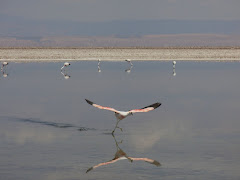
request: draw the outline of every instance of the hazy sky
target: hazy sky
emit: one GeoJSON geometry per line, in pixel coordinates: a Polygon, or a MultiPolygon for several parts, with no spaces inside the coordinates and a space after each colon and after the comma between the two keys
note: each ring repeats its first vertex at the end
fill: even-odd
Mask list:
{"type": "Polygon", "coordinates": [[[189,20],[240,20],[240,0],[0,0],[0,13],[10,15],[33,19],[50,20],[64,20],[84,22],[97,22],[117,20],[159,20],[166,19],[189,20]]]}

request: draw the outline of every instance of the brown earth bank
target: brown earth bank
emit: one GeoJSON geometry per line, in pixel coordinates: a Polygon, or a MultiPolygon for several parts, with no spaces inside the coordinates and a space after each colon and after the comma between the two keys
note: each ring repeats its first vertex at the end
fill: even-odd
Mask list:
{"type": "Polygon", "coordinates": [[[34,62],[43,61],[47,62],[56,61],[67,61],[96,60],[100,59],[103,61],[121,61],[126,59],[135,60],[167,60],[193,60],[198,61],[202,60],[209,61],[209,60],[216,61],[240,61],[240,47],[190,47],[192,48],[187,47],[175,48],[177,47],[151,48],[135,48],[131,47],[127,48],[109,48],[100,47],[98,48],[0,48],[0,61],[28,62],[34,62]]]}

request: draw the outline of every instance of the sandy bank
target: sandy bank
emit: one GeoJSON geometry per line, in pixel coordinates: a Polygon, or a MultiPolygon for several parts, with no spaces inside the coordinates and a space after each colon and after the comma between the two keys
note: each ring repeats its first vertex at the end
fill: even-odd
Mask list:
{"type": "Polygon", "coordinates": [[[73,61],[92,60],[96,60],[100,59],[103,61],[121,61],[126,59],[137,60],[145,60],[143,61],[152,60],[162,60],[166,61],[171,60],[179,60],[212,61],[240,61],[240,48],[0,48],[0,61],[26,62],[43,61],[51,62],[54,61],[73,61]]]}

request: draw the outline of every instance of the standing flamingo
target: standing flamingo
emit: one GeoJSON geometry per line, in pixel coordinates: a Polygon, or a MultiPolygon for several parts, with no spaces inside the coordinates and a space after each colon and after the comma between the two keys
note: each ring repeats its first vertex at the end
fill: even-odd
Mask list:
{"type": "Polygon", "coordinates": [[[62,70],[66,67],[67,67],[71,64],[67,62],[66,61],[61,69],[62,70]]]}
{"type": "Polygon", "coordinates": [[[133,65],[130,59],[126,59],[125,61],[128,62],[132,67],[133,65]]]}
{"type": "Polygon", "coordinates": [[[2,61],[1,70],[2,71],[4,67],[6,67],[9,63],[4,61],[3,63],[2,61]]]}

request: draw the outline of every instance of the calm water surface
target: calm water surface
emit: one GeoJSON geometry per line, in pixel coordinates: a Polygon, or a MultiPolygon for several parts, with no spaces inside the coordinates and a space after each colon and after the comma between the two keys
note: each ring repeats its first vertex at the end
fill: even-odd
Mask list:
{"type": "Polygon", "coordinates": [[[63,74],[59,71],[63,63],[10,63],[1,74],[0,83],[0,179],[15,180],[43,180],[112,179],[222,179],[240,179],[240,122],[239,118],[240,106],[240,63],[234,62],[229,63],[211,62],[177,62],[175,70],[173,69],[172,62],[134,62],[131,71],[129,64],[125,62],[101,62],[99,70],[96,62],[72,62],[63,74]],[[110,135],[116,121],[113,112],[96,109],[85,102],[85,98],[102,105],[109,106],[121,110],[127,110],[135,108],[141,108],[156,102],[161,102],[162,106],[155,110],[147,113],[138,113],[123,120],[118,124],[124,131],[116,130],[115,136],[110,135]],[[161,167],[144,161],[130,161],[125,159],[107,165],[103,165],[86,173],[88,169],[100,163],[110,161],[115,157],[115,153],[125,153],[127,157],[152,159],[161,163],[161,167]]]}

